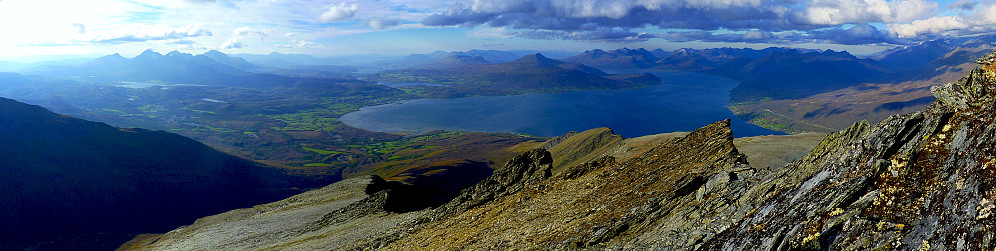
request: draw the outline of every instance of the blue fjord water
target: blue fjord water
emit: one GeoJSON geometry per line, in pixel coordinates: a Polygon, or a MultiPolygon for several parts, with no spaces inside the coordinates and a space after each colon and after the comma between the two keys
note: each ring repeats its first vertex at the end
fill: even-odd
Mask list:
{"type": "Polygon", "coordinates": [[[665,84],[638,89],[569,92],[557,94],[535,94],[511,96],[477,97],[450,99],[422,99],[362,108],[358,111],[344,115],[339,119],[347,125],[372,131],[387,132],[412,132],[438,129],[489,132],[512,132],[547,137],[558,136],[570,131],[581,131],[598,127],[608,127],[624,137],[636,137],[661,133],[693,130],[719,120],[731,118],[734,137],[741,137],[777,134],[782,133],[762,128],[739,119],[726,108],[729,92],[739,82],[714,76],[688,72],[650,72],[661,78],[665,84]]]}

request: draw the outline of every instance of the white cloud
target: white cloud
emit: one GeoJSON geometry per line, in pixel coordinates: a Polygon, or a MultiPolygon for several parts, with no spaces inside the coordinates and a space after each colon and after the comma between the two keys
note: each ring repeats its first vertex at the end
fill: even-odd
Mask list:
{"type": "Polygon", "coordinates": [[[140,33],[125,34],[105,36],[99,36],[90,42],[99,44],[117,44],[139,42],[181,39],[197,37],[212,36],[211,32],[202,28],[203,24],[194,24],[174,29],[167,26],[140,26],[140,33]]]}
{"type": "Polygon", "coordinates": [[[370,18],[364,21],[364,25],[376,29],[383,29],[388,28],[399,25],[399,21],[396,19],[384,18],[380,18],[376,17],[374,18],[370,18]]]}
{"type": "Polygon", "coordinates": [[[322,48],[326,47],[322,44],[318,44],[310,41],[295,40],[291,40],[290,44],[283,44],[275,45],[276,47],[289,48],[322,48]]]}
{"type": "Polygon", "coordinates": [[[475,29],[474,29],[467,32],[467,36],[477,38],[508,38],[515,37],[515,34],[511,33],[510,30],[505,27],[480,27],[475,29]]]}
{"type": "Polygon", "coordinates": [[[232,38],[224,42],[221,46],[222,49],[234,49],[247,47],[248,46],[240,42],[238,38],[232,38]]]}
{"type": "Polygon", "coordinates": [[[914,38],[920,35],[927,34],[937,34],[959,29],[969,28],[970,24],[960,17],[954,16],[939,16],[923,20],[917,20],[907,24],[891,24],[887,25],[890,35],[901,38],[914,38]]]}
{"type": "Polygon", "coordinates": [[[233,33],[234,35],[239,36],[254,36],[265,37],[266,35],[264,32],[256,30],[250,27],[246,26],[247,27],[241,27],[236,29],[233,33]]]}
{"type": "Polygon", "coordinates": [[[330,23],[339,21],[351,18],[357,13],[358,8],[358,4],[351,4],[341,3],[337,5],[332,5],[327,11],[321,14],[319,20],[324,23],[330,23]]]}
{"type": "Polygon", "coordinates": [[[86,34],[87,32],[87,30],[84,24],[80,23],[73,23],[72,25],[76,30],[78,34],[86,34]]]}
{"type": "Polygon", "coordinates": [[[879,0],[815,0],[810,3],[798,14],[800,19],[811,24],[822,25],[835,25],[851,23],[883,22],[888,23],[903,23],[926,18],[934,15],[938,9],[938,3],[919,0],[895,0],[891,1],[879,0]]]}

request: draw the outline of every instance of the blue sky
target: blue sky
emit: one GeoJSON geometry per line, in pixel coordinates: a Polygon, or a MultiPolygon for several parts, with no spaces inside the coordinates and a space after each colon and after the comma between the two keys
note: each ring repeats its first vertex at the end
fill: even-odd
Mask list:
{"type": "Polygon", "coordinates": [[[0,0],[0,60],[30,59],[45,55],[100,55],[117,53],[130,57],[148,49],[164,52],[175,50],[197,54],[213,49],[228,53],[300,53],[322,55],[426,53],[437,50],[493,49],[498,50],[573,50],[631,48],[665,49],[723,47],[762,47],[777,46],[846,50],[859,54],[867,54],[900,45],[936,38],[979,35],[996,31],[996,1],[986,0],[632,0],[339,0],[312,1],[292,0],[137,0],[119,1],[99,0],[77,1],[59,0],[0,0]]]}

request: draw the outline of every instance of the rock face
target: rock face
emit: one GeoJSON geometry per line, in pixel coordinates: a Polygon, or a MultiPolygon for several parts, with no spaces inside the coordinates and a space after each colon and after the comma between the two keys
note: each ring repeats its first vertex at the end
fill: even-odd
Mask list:
{"type": "Polygon", "coordinates": [[[605,157],[569,168],[555,176],[549,177],[550,154],[542,149],[532,151],[509,162],[508,166],[477,186],[464,191],[464,195],[429,213],[429,217],[399,227],[366,243],[358,243],[355,248],[416,249],[446,250],[457,249],[509,249],[605,248],[609,247],[638,248],[680,246],[692,246],[734,223],[731,217],[724,220],[708,220],[718,213],[747,214],[749,208],[736,205],[734,201],[711,199],[735,191],[745,191],[758,172],[747,165],[744,156],[736,151],[728,120],[714,123],[690,133],[686,136],[673,138],[624,163],[616,163],[613,157],[605,157]]]}
{"type": "Polygon", "coordinates": [[[39,249],[43,250],[110,249],[131,237],[135,232],[164,231],[204,216],[220,213],[228,209],[249,206],[284,198],[296,192],[290,188],[296,185],[281,170],[220,152],[194,140],[167,132],[130,128],[119,128],[54,113],[42,107],[0,97],[0,213],[0,250],[39,249]]]}
{"type": "Polygon", "coordinates": [[[996,183],[996,126],[991,122],[996,116],[994,92],[996,79],[988,62],[984,68],[975,70],[960,81],[931,89],[939,99],[924,111],[891,117],[875,126],[859,123],[844,131],[831,136],[808,157],[785,168],[801,170],[795,176],[811,173],[800,183],[782,190],[734,226],[702,247],[711,250],[783,250],[787,249],[858,250],[883,249],[978,250],[991,248],[996,245],[992,211],[996,192],[992,189],[996,183]]]}
{"type": "Polygon", "coordinates": [[[298,203],[345,185],[337,184],[280,202],[202,219],[190,227],[178,229],[150,242],[137,239],[128,247],[142,249],[241,249],[448,250],[575,250],[579,249],[672,250],[981,250],[996,247],[996,215],[996,129],[996,74],[984,58],[985,65],[960,81],[932,89],[939,99],[924,111],[893,116],[874,126],[863,122],[827,136],[808,154],[786,166],[748,165],[748,158],[735,147],[728,120],[711,124],[695,131],[623,140],[606,128],[568,134],[543,144],[515,158],[481,182],[462,191],[456,198],[438,207],[404,213],[391,208],[417,208],[416,201],[403,200],[405,186],[373,177],[365,181],[365,191],[309,206],[298,203]],[[253,222],[263,233],[223,233],[232,222],[253,222]],[[309,212],[296,218],[275,218],[292,211],[309,212]],[[193,240],[209,235],[201,243],[185,241],[186,236],[193,240]]]}

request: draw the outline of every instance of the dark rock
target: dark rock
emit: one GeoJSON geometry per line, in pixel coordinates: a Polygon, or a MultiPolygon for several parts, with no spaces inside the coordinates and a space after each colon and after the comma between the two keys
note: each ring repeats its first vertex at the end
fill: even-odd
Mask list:
{"type": "Polygon", "coordinates": [[[996,186],[996,127],[991,120],[996,117],[995,93],[996,79],[992,70],[987,67],[975,70],[959,82],[932,88],[939,100],[922,112],[893,116],[873,127],[858,123],[844,132],[831,136],[807,157],[785,168],[810,167],[811,172],[796,172],[800,174],[812,173],[803,181],[782,190],[759,206],[757,210],[702,247],[708,250],[781,250],[785,249],[826,250],[914,249],[923,250],[979,250],[992,248],[995,226],[991,220],[992,201],[995,195],[991,189],[996,186]]]}

